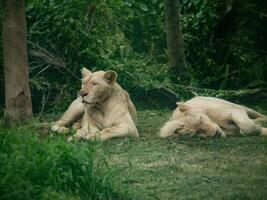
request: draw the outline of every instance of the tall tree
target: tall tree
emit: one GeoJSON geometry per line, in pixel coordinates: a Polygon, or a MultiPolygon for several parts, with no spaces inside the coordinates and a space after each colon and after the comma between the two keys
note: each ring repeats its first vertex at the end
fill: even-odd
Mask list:
{"type": "Polygon", "coordinates": [[[5,118],[8,122],[19,121],[26,119],[32,116],[32,107],[30,91],[29,84],[28,63],[27,58],[27,35],[25,13],[25,4],[24,0],[2,0],[4,14],[3,17],[3,29],[2,27],[3,45],[4,68],[5,88],[5,118]]]}
{"type": "Polygon", "coordinates": [[[165,15],[166,27],[166,33],[167,41],[168,55],[169,63],[173,80],[173,81],[178,82],[183,82],[186,78],[187,77],[186,70],[186,62],[184,50],[183,39],[182,30],[181,32],[180,12],[178,8],[180,4],[179,5],[179,0],[164,0],[165,15]]]}

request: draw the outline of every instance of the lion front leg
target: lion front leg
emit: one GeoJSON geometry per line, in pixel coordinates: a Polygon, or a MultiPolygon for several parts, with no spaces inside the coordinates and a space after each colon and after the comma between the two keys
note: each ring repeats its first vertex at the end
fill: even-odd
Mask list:
{"type": "Polygon", "coordinates": [[[88,129],[82,128],[78,130],[77,131],[74,135],[69,137],[68,140],[70,142],[74,140],[80,141],[81,140],[89,140],[100,132],[100,129],[96,128],[98,127],[93,126],[89,126],[88,129]]]}
{"type": "Polygon", "coordinates": [[[119,125],[104,129],[98,133],[92,134],[91,133],[88,139],[93,140],[98,139],[101,141],[103,141],[111,138],[120,137],[132,136],[136,138],[140,137],[139,136],[138,132],[135,126],[132,126],[126,123],[121,123],[119,125]]]}
{"type": "Polygon", "coordinates": [[[90,117],[89,117],[87,112],[85,112],[82,119],[82,127],[78,130],[77,131],[74,135],[68,138],[68,141],[79,140],[77,141],[84,140],[89,140],[91,135],[97,134],[97,133],[101,131],[91,122],[90,117]]]}
{"type": "Polygon", "coordinates": [[[80,98],[77,98],[77,99],[73,101],[67,110],[59,120],[52,126],[51,130],[58,133],[65,133],[69,132],[69,130],[68,126],[72,125],[75,122],[79,121],[79,119],[81,119],[84,113],[84,107],[82,103],[80,98]]]}
{"type": "Polygon", "coordinates": [[[177,120],[171,120],[167,122],[166,122],[160,130],[159,135],[160,138],[164,138],[172,136],[181,125],[179,121],[177,120]]]}

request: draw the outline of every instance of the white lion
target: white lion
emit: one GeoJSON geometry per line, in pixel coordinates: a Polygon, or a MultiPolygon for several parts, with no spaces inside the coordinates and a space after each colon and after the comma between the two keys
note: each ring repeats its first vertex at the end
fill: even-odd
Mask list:
{"type": "Polygon", "coordinates": [[[242,135],[260,135],[267,136],[267,128],[264,128],[254,122],[258,121],[267,120],[266,116],[244,106],[238,105],[221,99],[209,97],[204,97],[198,96],[184,103],[177,103],[177,107],[174,111],[172,116],[170,120],[164,124],[160,131],[159,136],[163,138],[173,135],[175,133],[182,135],[198,135],[202,137],[212,137],[216,135],[224,136],[236,134],[238,133],[242,135]]]}
{"type": "Polygon", "coordinates": [[[82,70],[82,84],[80,92],[80,97],[73,101],[68,109],[52,128],[52,130],[60,133],[64,133],[70,131],[67,127],[78,121],[78,129],[75,135],[69,139],[84,139],[88,140],[97,138],[101,140],[104,140],[115,137],[123,137],[128,136],[139,137],[138,131],[135,125],[136,117],[136,109],[130,98],[129,94],[116,83],[117,77],[117,73],[114,71],[98,71],[93,73],[84,67],[82,70]]]}

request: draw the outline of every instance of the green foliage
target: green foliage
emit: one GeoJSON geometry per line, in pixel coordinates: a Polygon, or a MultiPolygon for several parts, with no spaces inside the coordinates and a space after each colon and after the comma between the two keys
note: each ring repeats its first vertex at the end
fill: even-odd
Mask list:
{"type": "MultiPolygon", "coordinates": [[[[0,49],[1,47],[0,54],[0,105],[1,105],[3,101],[4,103],[4,76],[3,59],[3,53],[2,48],[3,50],[2,46],[3,48],[2,41],[3,41],[2,36],[2,21],[3,13],[3,9],[0,3],[0,24],[1,22],[0,31],[0,49]]],[[[0,115],[1,117],[1,113],[0,115]]]]}
{"type": "Polygon", "coordinates": [[[259,87],[259,82],[266,81],[266,46],[262,46],[267,42],[263,36],[266,31],[266,17],[264,7],[267,4],[260,1],[252,1],[248,0],[244,1],[239,0],[235,1],[212,1],[200,0],[192,1],[182,0],[181,11],[183,15],[183,28],[185,41],[187,45],[187,56],[190,72],[193,78],[192,85],[198,86],[202,86],[215,89],[238,89],[246,87],[251,87],[251,83],[259,87]],[[257,27],[264,27],[262,30],[257,27]]]}
{"type": "MultiPolygon", "coordinates": [[[[53,112],[59,112],[65,109],[68,103],[74,99],[79,88],[80,69],[85,66],[92,70],[100,70],[113,69],[119,73],[119,83],[137,99],[155,88],[162,87],[173,88],[167,64],[166,49],[165,24],[163,2],[159,0],[113,0],[109,1],[91,0],[66,0],[62,1],[54,0],[26,0],[26,14],[28,29],[30,78],[35,112],[42,110],[53,112]]],[[[267,74],[266,65],[266,34],[267,28],[265,11],[266,3],[259,0],[255,1],[250,0],[224,1],[197,0],[193,1],[187,0],[181,0],[180,5],[182,25],[187,61],[188,73],[191,79],[190,86],[217,89],[237,89],[266,87],[266,78],[267,74]]],[[[0,93],[3,94],[3,76],[0,72],[0,93]]],[[[4,95],[0,95],[2,105],[4,95]]],[[[2,65],[2,57],[0,52],[0,62],[2,65]]]]}
{"type": "Polygon", "coordinates": [[[160,41],[164,36],[164,32],[161,31],[162,26],[158,27],[153,24],[150,19],[151,15],[156,15],[158,10],[162,9],[162,5],[159,7],[157,1],[153,1],[153,14],[150,15],[148,11],[149,5],[139,2],[109,1],[65,1],[60,3],[56,1],[34,0],[36,1],[28,1],[27,8],[27,16],[30,46],[29,50],[30,58],[30,69],[31,83],[33,91],[33,101],[38,112],[40,107],[45,105],[45,110],[52,107],[58,102],[60,103],[60,110],[65,109],[68,103],[75,98],[77,90],[79,90],[80,84],[78,80],[80,76],[80,69],[85,66],[92,70],[96,70],[115,69],[119,74],[119,81],[122,86],[129,91],[137,95],[141,91],[148,90],[161,83],[168,84],[168,70],[166,65],[158,62],[159,58],[153,57],[154,51],[164,51],[159,46],[160,41]],[[156,36],[153,40],[155,44],[150,43],[151,32],[143,30],[145,23],[150,21],[157,29],[153,31],[153,35],[161,32],[161,39],[156,36]],[[73,98],[69,100],[63,100],[67,96],[72,96],[73,98]],[[148,51],[152,53],[149,55],[141,55],[148,51]],[[121,10],[128,11],[123,16],[121,10]],[[144,14],[146,18],[146,22],[142,20],[144,14]],[[145,44],[141,46],[137,45],[145,44]]]}
{"type": "Polygon", "coordinates": [[[110,187],[109,178],[109,173],[103,163],[105,163],[97,152],[100,146],[94,143],[86,144],[74,144],[68,143],[62,138],[57,138],[40,140],[37,134],[33,132],[28,133],[29,129],[22,130],[18,131],[17,128],[6,129],[1,126],[0,131],[0,199],[4,200],[13,199],[40,199],[44,200],[57,199],[117,199],[119,198],[110,187]]]}

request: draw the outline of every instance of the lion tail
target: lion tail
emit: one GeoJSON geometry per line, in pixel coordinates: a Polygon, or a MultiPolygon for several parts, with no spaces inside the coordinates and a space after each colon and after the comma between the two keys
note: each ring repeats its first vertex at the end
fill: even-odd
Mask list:
{"type": "Polygon", "coordinates": [[[168,137],[174,134],[176,130],[180,127],[178,120],[173,120],[166,122],[162,128],[161,129],[159,135],[159,137],[164,138],[168,137]]]}

